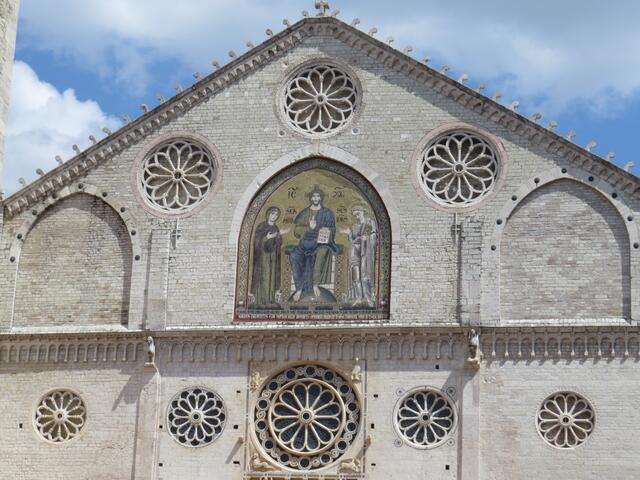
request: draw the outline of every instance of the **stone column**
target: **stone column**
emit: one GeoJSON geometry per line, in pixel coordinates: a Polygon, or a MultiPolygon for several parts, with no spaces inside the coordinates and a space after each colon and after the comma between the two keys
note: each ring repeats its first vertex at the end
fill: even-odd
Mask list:
{"type": "Polygon", "coordinates": [[[4,141],[9,105],[10,93],[11,73],[13,64],[17,29],[17,21],[19,6],[19,0],[0,0],[0,184],[2,184],[4,160],[4,141]]]}

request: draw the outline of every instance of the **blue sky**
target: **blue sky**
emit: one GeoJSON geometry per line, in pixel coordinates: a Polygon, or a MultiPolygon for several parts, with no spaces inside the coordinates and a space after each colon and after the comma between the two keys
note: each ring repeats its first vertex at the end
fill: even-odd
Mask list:
{"type": "MultiPolygon", "coordinates": [[[[18,189],[18,177],[34,180],[36,167],[47,171],[55,166],[55,156],[73,157],[72,145],[88,146],[90,133],[101,139],[101,127],[118,128],[121,115],[139,116],[141,103],[157,105],[156,95],[172,96],[176,82],[186,86],[194,82],[192,72],[210,73],[212,60],[229,61],[228,51],[245,52],[247,40],[257,44],[266,38],[265,29],[281,30],[283,17],[293,22],[302,18],[302,10],[315,11],[313,0],[22,0],[7,141],[4,186],[8,194],[18,189]]],[[[502,103],[521,102],[520,112],[526,115],[541,112],[545,124],[552,120],[559,122],[558,132],[578,131],[574,141],[583,146],[595,139],[598,145],[593,151],[603,156],[613,150],[616,164],[637,163],[630,171],[640,174],[640,160],[635,143],[640,115],[640,48],[640,1],[563,0],[559,1],[467,0],[449,1],[409,0],[392,2],[381,0],[343,0],[329,3],[345,22],[358,17],[365,32],[377,26],[381,40],[393,35],[395,48],[412,45],[414,58],[432,57],[431,66],[452,65],[448,75],[457,78],[464,73],[470,75],[469,86],[487,83],[486,94],[502,91],[502,103]]]]}

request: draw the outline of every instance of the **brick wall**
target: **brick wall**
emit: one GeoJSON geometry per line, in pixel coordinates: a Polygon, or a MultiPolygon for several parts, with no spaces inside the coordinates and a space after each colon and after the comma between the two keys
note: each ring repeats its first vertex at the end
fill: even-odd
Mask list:
{"type": "Polygon", "coordinates": [[[525,198],[507,221],[501,244],[501,317],[506,320],[570,319],[583,318],[629,318],[629,297],[630,281],[629,258],[629,240],[624,220],[608,200],[592,188],[571,180],[560,180],[540,188],[525,198]]]}
{"type": "Polygon", "coordinates": [[[77,194],[61,201],[44,212],[27,236],[19,259],[15,303],[14,326],[91,325],[120,325],[127,322],[128,316],[131,267],[131,246],[127,229],[115,211],[100,199],[86,194],[77,194]]]}

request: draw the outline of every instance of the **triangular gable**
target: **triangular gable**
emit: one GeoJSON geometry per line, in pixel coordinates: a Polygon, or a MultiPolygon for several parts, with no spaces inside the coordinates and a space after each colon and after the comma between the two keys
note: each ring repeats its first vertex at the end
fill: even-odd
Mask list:
{"type": "Polygon", "coordinates": [[[603,176],[620,191],[636,195],[640,190],[640,181],[637,177],[580,146],[474,90],[364,32],[333,17],[319,16],[305,18],[277,34],[271,36],[265,41],[128,124],[18,191],[4,201],[5,214],[11,217],[78,179],[88,171],[148,137],[161,127],[224,90],[230,85],[283,55],[299,44],[306,38],[318,35],[330,35],[385,65],[418,81],[422,81],[441,94],[459,103],[467,108],[541,146],[549,153],[562,156],[574,164],[596,175],[603,176]]]}

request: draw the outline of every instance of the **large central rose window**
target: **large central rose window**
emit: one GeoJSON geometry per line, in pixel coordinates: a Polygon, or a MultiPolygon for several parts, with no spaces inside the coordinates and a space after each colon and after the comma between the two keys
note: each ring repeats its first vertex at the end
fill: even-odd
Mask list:
{"type": "Polygon", "coordinates": [[[317,365],[304,365],[289,369],[271,378],[265,385],[256,404],[255,411],[255,430],[258,441],[265,452],[271,459],[280,464],[294,469],[311,470],[327,466],[341,457],[347,450],[358,433],[360,421],[360,403],[353,388],[345,378],[336,372],[317,365]]]}

